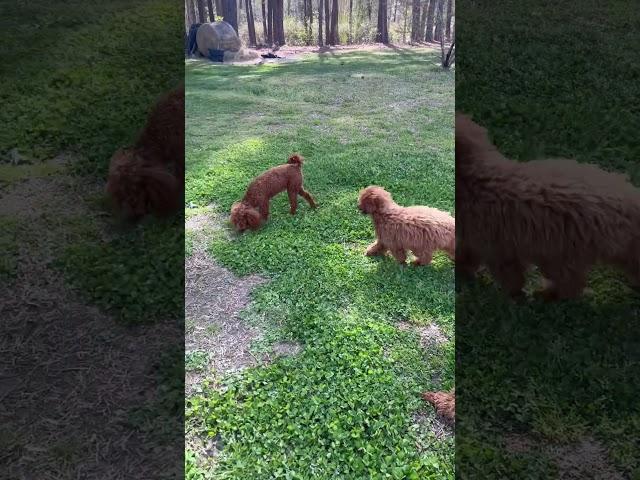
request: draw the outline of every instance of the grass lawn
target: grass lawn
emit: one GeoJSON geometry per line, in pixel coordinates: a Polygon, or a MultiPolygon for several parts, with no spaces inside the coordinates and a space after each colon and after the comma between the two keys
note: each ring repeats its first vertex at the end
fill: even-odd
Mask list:
{"type": "MultiPolygon", "coordinates": [[[[614,468],[626,478],[640,478],[640,405],[639,401],[640,302],[619,273],[601,269],[594,272],[589,285],[594,292],[581,300],[553,305],[512,305],[486,277],[474,286],[462,288],[456,300],[457,382],[457,461],[464,478],[554,478],[567,460],[585,468],[583,479],[601,472],[603,478],[618,478],[601,469],[614,468]],[[529,443],[529,448],[513,448],[515,443],[529,443]],[[583,445],[598,445],[603,448],[590,451],[583,445]]],[[[598,164],[607,169],[627,173],[640,188],[640,145],[638,111],[640,64],[635,46],[640,40],[637,27],[640,16],[620,2],[555,3],[542,11],[518,1],[502,1],[483,6],[462,5],[457,13],[464,24],[459,30],[458,43],[460,54],[456,80],[456,106],[487,127],[499,148],[514,159],[527,160],[538,157],[567,157],[598,164]]]]}
{"type": "Polygon", "coordinates": [[[254,176],[285,160],[290,152],[299,151],[306,157],[305,184],[320,204],[315,212],[301,202],[297,216],[289,216],[286,195],[274,198],[270,222],[258,232],[229,236],[227,224],[207,239],[208,253],[239,276],[257,272],[270,280],[254,290],[245,321],[270,325],[272,337],[299,343],[304,348],[297,355],[211,382],[216,388],[203,384],[203,393],[187,399],[187,436],[219,441],[223,452],[211,459],[188,451],[186,468],[195,477],[208,470],[214,478],[261,479],[281,478],[300,479],[454,478],[454,437],[437,437],[430,428],[434,420],[432,409],[419,400],[420,391],[454,386],[454,266],[444,255],[436,254],[432,267],[403,269],[390,258],[370,259],[362,254],[374,237],[371,221],[356,210],[357,191],[370,184],[383,185],[402,204],[425,204],[454,212],[453,109],[453,73],[440,70],[436,52],[424,49],[401,50],[359,51],[330,55],[309,55],[296,62],[255,66],[213,66],[202,62],[186,63],[187,114],[187,202],[200,207],[212,204],[219,214],[226,214],[254,176]],[[398,327],[400,322],[415,326],[436,325],[449,340],[423,349],[415,330],[398,327]],[[416,428],[416,415],[421,412],[423,419],[416,428]]]}

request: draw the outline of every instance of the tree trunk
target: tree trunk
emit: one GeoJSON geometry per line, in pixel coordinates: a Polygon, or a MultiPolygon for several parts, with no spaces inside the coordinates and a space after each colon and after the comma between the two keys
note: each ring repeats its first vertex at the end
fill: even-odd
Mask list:
{"type": "Polygon", "coordinates": [[[233,27],[236,32],[238,32],[238,28],[237,7],[236,0],[223,0],[223,14],[222,14],[224,21],[228,23],[233,27]]]}
{"type": "Polygon", "coordinates": [[[212,0],[207,0],[207,6],[209,22],[214,22],[215,20],[215,14],[212,0]]]}
{"type": "Polygon", "coordinates": [[[412,0],[412,11],[411,34],[411,42],[417,42],[421,41],[422,33],[420,30],[420,0],[412,0]]]}
{"type": "Polygon", "coordinates": [[[332,3],[331,19],[330,42],[331,45],[338,45],[339,43],[338,18],[339,8],[338,4],[338,0],[333,0],[332,3]]]}
{"type": "Polygon", "coordinates": [[[353,41],[353,0],[349,0],[349,25],[348,38],[348,42],[350,45],[353,41]]]}
{"type": "Polygon", "coordinates": [[[323,10],[324,6],[323,4],[323,0],[317,0],[319,1],[318,6],[318,44],[319,46],[323,46],[324,42],[323,35],[323,10]]]}
{"type": "Polygon", "coordinates": [[[277,46],[281,46],[285,44],[284,26],[283,18],[284,20],[284,0],[270,0],[273,7],[271,15],[272,23],[272,42],[276,44],[277,46]]]}
{"type": "Polygon", "coordinates": [[[331,18],[330,11],[330,6],[329,4],[330,0],[324,0],[325,33],[325,42],[326,46],[331,44],[330,31],[331,18]]]}
{"type": "Polygon", "coordinates": [[[407,20],[408,6],[408,0],[405,0],[404,8],[403,21],[403,43],[406,43],[407,20]]]}
{"type": "Polygon", "coordinates": [[[426,25],[425,42],[433,42],[434,40],[433,29],[434,31],[434,20],[436,4],[438,3],[438,0],[430,0],[428,9],[426,25]]]}
{"type": "Polygon", "coordinates": [[[200,23],[204,23],[206,22],[205,9],[205,1],[203,0],[197,0],[197,4],[198,22],[200,23]]]}
{"type": "Polygon", "coordinates": [[[224,16],[224,12],[223,7],[224,9],[223,1],[221,0],[215,0],[215,7],[216,15],[221,17],[224,16]]]}
{"type": "Polygon", "coordinates": [[[397,20],[397,10],[399,1],[397,0],[395,0],[394,5],[393,22],[395,23],[397,20]]]}
{"type": "Polygon", "coordinates": [[[253,0],[245,0],[245,8],[247,16],[247,20],[249,37],[249,46],[256,46],[257,42],[255,29],[255,25],[253,12],[253,8],[252,4],[253,0]]]}
{"type": "Polygon", "coordinates": [[[389,42],[388,31],[387,8],[387,0],[379,0],[377,30],[376,41],[381,43],[388,44],[389,42]]]}
{"type": "Polygon", "coordinates": [[[424,40],[424,37],[426,29],[426,25],[427,13],[429,6],[429,0],[423,0],[422,9],[422,11],[420,23],[420,40],[424,40]]]}
{"type": "Polygon", "coordinates": [[[198,23],[197,22],[197,17],[194,0],[187,0],[188,5],[189,9],[189,18],[190,24],[198,23]]]}
{"type": "Polygon", "coordinates": [[[269,44],[268,38],[267,17],[267,12],[265,2],[265,0],[261,0],[262,21],[263,25],[263,43],[265,44],[269,44]]]}
{"type": "Polygon", "coordinates": [[[445,0],[437,0],[437,7],[435,31],[434,40],[439,43],[443,37],[444,29],[444,4],[445,0]]]}
{"type": "Polygon", "coordinates": [[[275,0],[267,0],[267,44],[272,47],[273,43],[273,27],[274,23],[273,21],[274,5],[275,0]]]}
{"type": "Polygon", "coordinates": [[[308,9],[308,5],[307,5],[309,0],[303,0],[302,7],[301,11],[302,17],[303,28],[305,32],[305,35],[308,35],[308,17],[307,13],[308,9]]]}
{"type": "Polygon", "coordinates": [[[448,41],[452,38],[451,33],[451,26],[453,14],[453,2],[452,0],[448,0],[447,7],[447,12],[445,30],[445,34],[448,41]]]}
{"type": "Polygon", "coordinates": [[[367,0],[367,13],[369,22],[371,22],[372,16],[372,0],[367,0]]]}

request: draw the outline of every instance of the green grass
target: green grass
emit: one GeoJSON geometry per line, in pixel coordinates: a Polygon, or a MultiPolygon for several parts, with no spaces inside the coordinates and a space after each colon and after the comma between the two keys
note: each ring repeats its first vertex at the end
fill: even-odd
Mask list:
{"type": "Polygon", "coordinates": [[[428,388],[448,388],[454,385],[454,342],[421,352],[415,333],[399,331],[394,324],[402,319],[418,325],[434,322],[452,339],[454,324],[453,264],[440,254],[428,268],[401,268],[391,259],[368,259],[362,254],[374,237],[371,221],[356,210],[357,191],[372,183],[389,189],[399,203],[430,205],[454,212],[453,125],[453,73],[439,70],[434,52],[401,50],[381,53],[361,52],[309,58],[290,64],[221,68],[199,63],[187,64],[187,201],[201,206],[213,203],[222,214],[242,195],[250,179],[265,169],[285,161],[288,154],[299,150],[307,159],[304,169],[306,186],[320,205],[316,211],[301,203],[297,216],[289,216],[285,195],[273,199],[271,221],[260,231],[226,239],[222,234],[209,239],[208,249],[216,260],[240,275],[259,272],[272,280],[255,291],[245,319],[265,319],[279,326],[281,334],[304,345],[301,354],[226,380],[223,389],[204,389],[206,394],[188,399],[188,434],[223,438],[225,446],[212,472],[215,478],[321,478],[453,478],[453,441],[429,437],[424,452],[415,451],[416,432],[410,428],[413,413],[425,408],[418,394],[428,388]]]}
{"type": "MultiPolygon", "coordinates": [[[[630,479],[640,476],[640,410],[636,392],[640,389],[638,349],[640,345],[640,303],[617,272],[597,270],[590,280],[594,294],[579,301],[546,306],[538,303],[522,306],[512,306],[486,277],[479,284],[462,288],[456,300],[456,338],[458,351],[457,386],[457,412],[460,418],[457,434],[457,461],[462,478],[554,478],[555,466],[541,451],[522,455],[504,453],[504,433],[520,433],[539,440],[542,444],[572,444],[589,435],[605,446],[610,461],[630,479]]],[[[637,161],[640,156],[639,122],[637,113],[640,65],[636,55],[629,55],[640,39],[637,27],[640,16],[621,2],[582,2],[579,10],[571,3],[556,3],[544,9],[514,1],[502,1],[482,6],[464,5],[457,11],[464,24],[459,30],[458,43],[461,52],[456,79],[456,108],[470,114],[481,124],[487,126],[498,147],[513,158],[527,160],[538,157],[567,157],[598,164],[607,169],[627,173],[639,187],[640,177],[637,161]]]]}
{"type": "Polygon", "coordinates": [[[0,130],[0,155],[15,147],[27,159],[34,162],[51,158],[63,151],[76,150],[84,159],[75,165],[76,170],[104,177],[113,148],[131,142],[138,131],[130,126],[143,124],[150,105],[159,93],[174,86],[181,73],[176,67],[181,65],[182,14],[172,1],[145,1],[134,4],[121,0],[109,2],[71,0],[62,4],[40,1],[23,2],[3,11],[2,23],[8,28],[0,28],[0,37],[3,47],[0,59],[3,65],[12,65],[3,74],[3,86],[1,96],[0,123],[13,127],[0,130]]]}
{"type": "MultiPolygon", "coordinates": [[[[92,182],[106,178],[109,159],[116,149],[131,142],[143,125],[147,114],[157,96],[183,80],[182,35],[182,9],[171,1],[127,3],[71,0],[62,4],[40,1],[23,3],[3,13],[2,22],[11,28],[0,29],[3,47],[0,59],[4,65],[12,65],[3,77],[0,122],[13,128],[0,130],[0,158],[15,148],[25,163],[18,165],[0,164],[0,187],[15,188],[22,180],[64,174],[78,174],[78,182],[92,182]],[[44,161],[69,152],[75,152],[70,168],[44,161]]],[[[103,214],[104,222],[89,218],[72,218],[64,222],[51,222],[60,232],[54,265],[65,272],[67,280],[81,291],[89,301],[130,323],[142,323],[170,317],[182,317],[182,279],[174,273],[182,268],[184,243],[182,236],[183,220],[181,215],[167,222],[146,222],[138,228],[125,228],[105,210],[104,198],[84,198],[91,213],[103,214]],[[103,239],[102,230],[109,231],[108,239],[103,239]]],[[[11,257],[0,268],[11,271],[11,257]]],[[[23,226],[20,218],[10,219],[23,226]]]]}

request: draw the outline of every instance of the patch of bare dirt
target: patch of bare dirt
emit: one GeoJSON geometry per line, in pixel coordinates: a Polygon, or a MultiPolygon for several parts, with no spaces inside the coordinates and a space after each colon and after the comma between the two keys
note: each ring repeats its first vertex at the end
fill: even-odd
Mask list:
{"type": "MultiPolygon", "coordinates": [[[[240,278],[216,263],[205,251],[206,231],[221,228],[221,218],[214,215],[211,207],[206,213],[193,216],[187,220],[187,228],[194,233],[194,243],[193,254],[185,261],[185,311],[187,326],[185,346],[187,352],[201,350],[208,353],[208,370],[217,376],[256,365],[260,362],[250,351],[251,344],[262,338],[263,333],[259,328],[249,325],[240,318],[240,313],[249,304],[251,291],[256,287],[267,282],[264,278],[256,275],[240,278]]],[[[186,393],[192,393],[206,374],[190,373],[187,378],[186,393]]]]}
{"type": "Polygon", "coordinates": [[[416,447],[419,452],[429,451],[430,447],[424,436],[424,432],[431,432],[436,440],[445,440],[454,437],[454,428],[448,423],[434,414],[429,415],[423,411],[419,411],[413,416],[412,420],[413,424],[416,429],[418,438],[416,442],[416,447]]]}
{"type": "Polygon", "coordinates": [[[181,338],[176,319],[151,326],[129,328],[115,322],[111,317],[85,302],[65,285],[64,278],[49,266],[55,242],[65,242],[71,219],[89,220],[99,215],[87,205],[86,196],[100,191],[102,187],[71,176],[56,175],[47,178],[31,179],[7,186],[0,194],[1,215],[6,215],[20,222],[21,240],[17,276],[10,284],[0,285],[0,314],[2,329],[0,340],[0,435],[2,446],[0,458],[6,478],[74,478],[95,479],[158,478],[157,472],[164,471],[167,478],[182,473],[171,469],[180,464],[174,445],[162,445],[159,431],[144,431],[132,425],[132,415],[154,397],[149,395],[158,387],[154,368],[167,347],[167,338],[181,338]],[[28,243],[37,238],[38,244],[28,243]]]}
{"type": "Polygon", "coordinates": [[[555,444],[536,439],[528,435],[518,434],[510,434],[505,437],[505,445],[508,451],[515,454],[542,453],[550,458],[555,464],[558,470],[560,478],[571,480],[583,479],[587,478],[597,480],[621,480],[625,477],[616,470],[609,460],[607,451],[599,442],[590,437],[586,437],[577,442],[569,444],[555,444]]]}
{"type": "Polygon", "coordinates": [[[424,326],[417,325],[407,322],[397,322],[397,328],[402,331],[413,331],[418,334],[421,348],[426,349],[430,349],[437,345],[445,343],[449,341],[436,324],[431,324],[424,326]]]}

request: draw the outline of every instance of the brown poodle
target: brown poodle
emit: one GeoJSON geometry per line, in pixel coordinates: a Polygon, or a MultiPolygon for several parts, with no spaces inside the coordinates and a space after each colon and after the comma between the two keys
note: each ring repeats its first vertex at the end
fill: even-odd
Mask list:
{"type": "Polygon", "coordinates": [[[298,195],[302,196],[312,208],[316,208],[316,204],[313,198],[303,187],[302,166],[305,158],[298,154],[294,154],[289,157],[287,164],[271,168],[256,178],[250,183],[243,199],[232,206],[230,219],[238,231],[242,232],[248,229],[256,230],[268,219],[270,199],[279,193],[286,190],[288,194],[291,214],[295,214],[297,209],[298,195]]]}
{"type": "Polygon", "coordinates": [[[380,186],[369,186],[359,193],[358,207],[362,213],[371,215],[375,228],[377,239],[366,251],[367,256],[382,255],[388,250],[400,264],[404,264],[406,260],[406,252],[411,251],[416,257],[413,265],[427,265],[431,263],[434,250],[444,250],[451,259],[455,261],[455,219],[448,213],[432,208],[424,206],[416,206],[404,207],[395,203],[389,193],[380,186]]]}
{"type": "Polygon", "coordinates": [[[457,265],[460,273],[472,277],[480,265],[486,265],[497,282],[513,297],[522,299],[526,269],[531,265],[537,266],[549,285],[538,294],[547,300],[569,299],[581,295],[585,286],[589,270],[596,262],[618,266],[627,272],[635,285],[640,285],[640,191],[633,187],[625,176],[606,172],[592,165],[580,164],[571,160],[543,160],[520,163],[505,158],[489,140],[487,131],[462,114],[456,114],[456,195],[458,218],[458,242],[457,265]]]}
{"type": "Polygon", "coordinates": [[[443,418],[446,422],[452,425],[455,423],[455,389],[450,392],[424,392],[421,397],[433,405],[437,414],[443,418]]]}
{"type": "Polygon", "coordinates": [[[145,126],[134,145],[130,147],[119,149],[111,159],[106,189],[117,207],[125,216],[136,219],[150,213],[161,215],[171,213],[179,209],[183,202],[185,158],[184,153],[184,87],[180,86],[161,97],[149,115],[145,126]]]}

